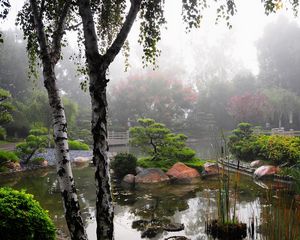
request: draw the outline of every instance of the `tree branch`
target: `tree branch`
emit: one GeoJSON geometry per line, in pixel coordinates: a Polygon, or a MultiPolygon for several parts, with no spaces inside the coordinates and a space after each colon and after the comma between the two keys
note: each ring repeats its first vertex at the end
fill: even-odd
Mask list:
{"type": "Polygon", "coordinates": [[[47,42],[44,30],[44,26],[39,13],[37,4],[36,0],[30,0],[30,4],[32,11],[32,12],[34,19],[34,23],[36,26],[35,28],[37,33],[38,41],[39,41],[41,58],[44,59],[48,54],[47,42]]]}
{"type": "Polygon", "coordinates": [[[108,67],[113,61],[123,46],[131,29],[133,24],[140,9],[141,4],[141,0],[131,0],[131,6],[129,11],[126,17],[126,19],[121,29],[116,38],[103,57],[103,62],[104,60],[105,67],[108,67]]]}
{"type": "Polygon", "coordinates": [[[43,13],[45,9],[45,0],[42,0],[40,10],[39,18],[42,19],[43,13]]]}
{"type": "Polygon", "coordinates": [[[80,22],[74,25],[69,26],[64,29],[68,30],[77,30],[78,27],[84,23],[80,22]]]}
{"type": "Polygon", "coordinates": [[[57,23],[56,24],[56,29],[53,35],[53,39],[51,52],[51,56],[53,63],[58,63],[56,62],[60,59],[61,49],[61,41],[64,33],[66,20],[70,6],[72,1],[70,0],[66,0],[64,4],[61,12],[60,17],[57,23]]]}

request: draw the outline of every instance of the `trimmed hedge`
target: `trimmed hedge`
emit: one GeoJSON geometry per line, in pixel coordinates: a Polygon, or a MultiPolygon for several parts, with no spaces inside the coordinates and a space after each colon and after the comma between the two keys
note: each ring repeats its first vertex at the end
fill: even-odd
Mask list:
{"type": "Polygon", "coordinates": [[[242,135],[237,135],[234,130],[234,135],[230,136],[229,147],[232,154],[239,159],[247,161],[251,161],[257,159],[257,158],[268,161],[276,165],[279,165],[287,162],[287,163],[291,165],[300,162],[300,138],[292,136],[272,135],[271,136],[250,134],[241,136],[242,135]]]}
{"type": "Polygon", "coordinates": [[[75,140],[68,140],[69,148],[71,150],[90,150],[89,146],[86,144],[82,142],[75,140]]]}
{"type": "Polygon", "coordinates": [[[48,211],[43,210],[39,203],[35,199],[34,201],[33,195],[25,193],[25,191],[20,191],[14,190],[10,188],[0,188],[0,227],[1,239],[10,240],[36,240],[40,239],[47,240],[55,240],[55,227],[47,212],[48,211]]]}

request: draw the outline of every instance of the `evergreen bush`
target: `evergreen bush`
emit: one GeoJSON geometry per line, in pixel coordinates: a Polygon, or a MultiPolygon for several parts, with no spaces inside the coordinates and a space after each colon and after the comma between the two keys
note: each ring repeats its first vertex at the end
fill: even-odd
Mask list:
{"type": "Polygon", "coordinates": [[[20,191],[14,190],[10,188],[0,188],[0,227],[1,239],[10,240],[42,240],[55,240],[55,227],[47,212],[48,211],[43,210],[39,203],[35,199],[34,201],[33,195],[28,194],[24,191],[20,191]]]}

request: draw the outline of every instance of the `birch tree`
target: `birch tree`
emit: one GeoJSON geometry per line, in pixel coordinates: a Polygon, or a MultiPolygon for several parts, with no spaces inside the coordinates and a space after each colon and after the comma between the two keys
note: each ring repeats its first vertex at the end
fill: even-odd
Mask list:
{"type": "MultiPolygon", "coordinates": [[[[144,65],[151,64],[156,65],[156,60],[160,53],[157,44],[161,37],[161,29],[166,22],[164,15],[164,0],[130,0],[130,7],[128,1],[124,0],[77,0],[79,11],[83,25],[83,36],[79,41],[84,41],[85,51],[89,81],[89,88],[92,106],[92,133],[94,142],[93,151],[93,158],[96,169],[95,176],[97,188],[96,214],[97,224],[97,239],[113,239],[113,211],[111,201],[111,195],[109,175],[109,163],[107,155],[108,150],[107,133],[107,107],[106,88],[109,81],[107,73],[110,65],[118,54],[122,48],[128,49],[126,42],[127,37],[139,12],[140,22],[140,33],[139,42],[142,46],[144,55],[143,60],[144,65]],[[125,9],[129,9],[127,13],[125,9]]],[[[235,0],[218,0],[214,1],[200,0],[182,0],[182,14],[183,20],[186,24],[187,31],[192,28],[199,28],[203,17],[204,10],[212,6],[216,11],[216,21],[225,20],[228,27],[231,28],[230,17],[235,14],[236,10],[235,0]]],[[[272,13],[283,7],[283,1],[262,0],[267,15],[272,13]]],[[[298,0],[290,2],[284,0],[284,3],[291,4],[295,13],[297,13],[298,5],[298,0]]]]}
{"type": "Polygon", "coordinates": [[[56,158],[57,174],[64,207],[66,220],[70,233],[72,239],[81,240],[87,239],[80,210],[76,189],[72,172],[68,144],[67,125],[64,108],[57,85],[57,81],[55,73],[55,67],[61,57],[61,47],[63,43],[63,37],[65,33],[66,24],[68,20],[72,1],[68,0],[63,1],[59,0],[50,1],[40,0],[31,0],[25,2],[23,9],[18,13],[17,22],[22,28],[24,35],[27,40],[27,48],[29,59],[29,68],[31,74],[36,75],[39,58],[43,71],[44,85],[48,93],[48,98],[51,109],[53,121],[53,127],[56,158]]]}

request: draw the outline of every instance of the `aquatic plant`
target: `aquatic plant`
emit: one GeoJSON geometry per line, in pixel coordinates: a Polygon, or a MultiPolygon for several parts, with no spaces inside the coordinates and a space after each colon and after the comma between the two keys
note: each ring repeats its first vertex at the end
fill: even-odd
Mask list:
{"type": "Polygon", "coordinates": [[[224,239],[228,239],[229,236],[231,240],[232,239],[243,239],[247,234],[247,225],[238,221],[236,214],[236,208],[238,193],[238,184],[240,179],[238,169],[239,171],[239,162],[235,176],[233,190],[233,203],[230,207],[230,181],[231,176],[229,171],[229,167],[225,172],[225,166],[224,162],[229,161],[228,154],[227,142],[223,132],[221,134],[222,145],[221,150],[221,156],[220,160],[221,166],[218,179],[219,183],[217,198],[218,219],[208,220],[206,226],[206,232],[211,235],[215,238],[224,239]]]}
{"type": "Polygon", "coordinates": [[[290,205],[287,204],[287,200],[292,196],[286,191],[275,191],[275,196],[273,190],[266,191],[266,196],[267,200],[262,210],[262,217],[263,221],[259,227],[262,235],[262,239],[267,240],[299,240],[300,232],[300,225],[296,222],[300,217],[300,205],[293,199],[290,205]]]}

